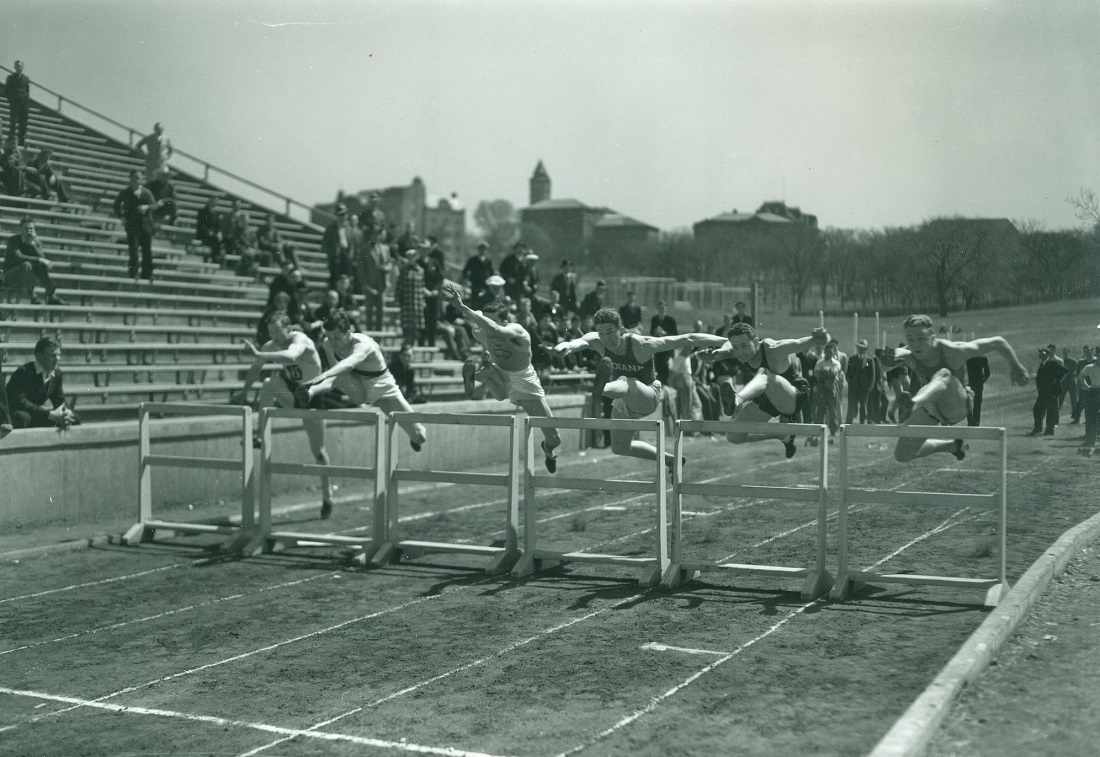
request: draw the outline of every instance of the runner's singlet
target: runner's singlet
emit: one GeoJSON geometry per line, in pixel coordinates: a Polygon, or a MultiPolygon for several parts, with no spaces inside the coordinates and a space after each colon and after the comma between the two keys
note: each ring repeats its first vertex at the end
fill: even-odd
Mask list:
{"type": "MultiPolygon", "coordinates": [[[[378,378],[388,373],[388,368],[383,365],[382,369],[373,371],[365,369],[363,366],[366,361],[354,367],[350,372],[355,375],[367,379],[373,379],[378,378]]],[[[329,352],[334,359],[331,363],[334,365],[349,356],[343,355],[337,351],[334,344],[326,339],[323,343],[326,351],[329,352]]],[[[352,333],[352,340],[356,342],[361,342],[368,338],[363,335],[352,333]]]]}
{"type": "Polygon", "coordinates": [[[626,351],[625,355],[614,354],[605,349],[607,356],[611,359],[613,367],[613,374],[614,378],[625,377],[633,378],[645,384],[652,385],[656,379],[655,361],[652,356],[644,362],[640,360],[635,356],[633,348],[634,344],[633,334],[629,332],[623,336],[626,344],[626,351]]]}

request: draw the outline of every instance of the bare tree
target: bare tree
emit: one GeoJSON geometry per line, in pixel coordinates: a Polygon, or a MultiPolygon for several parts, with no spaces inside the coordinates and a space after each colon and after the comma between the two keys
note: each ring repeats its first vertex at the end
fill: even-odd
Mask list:
{"type": "Polygon", "coordinates": [[[500,199],[491,201],[480,201],[474,213],[474,221],[481,230],[485,240],[490,246],[490,252],[499,256],[504,254],[519,237],[519,223],[517,214],[513,206],[507,200],[500,199]]]}

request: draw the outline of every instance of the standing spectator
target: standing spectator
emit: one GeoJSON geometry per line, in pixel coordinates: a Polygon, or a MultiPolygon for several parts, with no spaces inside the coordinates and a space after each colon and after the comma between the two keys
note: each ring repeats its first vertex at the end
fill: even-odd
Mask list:
{"type": "Polygon", "coordinates": [[[607,289],[605,281],[601,279],[596,282],[596,286],[594,290],[587,293],[583,299],[579,307],[579,314],[583,317],[587,316],[589,317],[594,316],[597,311],[603,308],[607,289]]]}
{"type": "Polygon", "coordinates": [[[239,198],[233,197],[231,201],[230,212],[224,217],[223,236],[226,254],[230,254],[242,256],[250,246],[250,218],[248,212],[242,208],[239,198]]]}
{"type": "MultiPolygon", "coordinates": [[[[678,335],[678,328],[675,319],[666,313],[666,302],[662,299],[657,302],[658,313],[651,318],[650,335],[655,337],[672,336],[678,335]]],[[[671,353],[664,352],[655,354],[655,366],[658,380],[666,383],[669,379],[669,366],[671,353]]]]}
{"type": "Polygon", "coordinates": [[[526,248],[526,252],[524,258],[524,275],[521,284],[522,295],[534,301],[546,302],[540,299],[538,293],[540,285],[538,266],[539,255],[529,248],[526,248]]]}
{"type": "Polygon", "coordinates": [[[1059,410],[1061,410],[1068,394],[1070,400],[1070,411],[1071,417],[1080,416],[1077,380],[1078,361],[1071,356],[1068,348],[1063,348],[1062,360],[1066,370],[1066,375],[1063,380],[1061,390],[1059,394],[1059,410]]]}
{"type": "Polygon", "coordinates": [[[1094,360],[1081,368],[1080,378],[1081,384],[1081,403],[1084,407],[1085,423],[1085,434],[1080,453],[1089,456],[1093,455],[1098,431],[1097,426],[1100,419],[1100,360],[1094,360]]]}
{"type": "Polygon", "coordinates": [[[505,282],[504,286],[505,292],[517,304],[523,297],[523,291],[526,278],[525,245],[521,242],[517,242],[513,245],[512,252],[501,261],[499,273],[505,282]]]}
{"type": "Polygon", "coordinates": [[[428,235],[427,239],[427,243],[429,247],[429,251],[428,255],[432,260],[436,262],[440,270],[445,274],[446,272],[446,256],[445,252],[438,242],[438,238],[433,235],[428,235]]]}
{"type": "Polygon", "coordinates": [[[1081,359],[1077,361],[1077,366],[1075,380],[1077,384],[1078,394],[1078,401],[1076,407],[1071,414],[1071,424],[1078,424],[1084,409],[1084,389],[1081,376],[1085,368],[1096,360],[1093,353],[1092,348],[1087,345],[1082,348],[1082,355],[1081,359]]]}
{"type": "Polygon", "coordinates": [[[695,348],[687,346],[673,351],[671,359],[666,361],[667,382],[677,393],[677,415],[682,420],[702,420],[702,403],[697,394],[693,374],[692,358],[695,348]]]}
{"type": "Polygon", "coordinates": [[[25,146],[26,134],[30,103],[30,84],[29,79],[24,73],[24,65],[22,60],[16,60],[14,64],[14,72],[9,75],[6,80],[6,95],[9,106],[9,135],[17,140],[19,146],[25,146]]]}
{"type": "Polygon", "coordinates": [[[627,292],[627,301],[619,307],[618,311],[623,323],[623,327],[628,330],[638,333],[638,328],[642,319],[642,309],[636,302],[636,295],[634,291],[627,292]]]}
{"type": "Polygon", "coordinates": [[[980,426],[984,385],[988,380],[991,374],[988,358],[980,354],[966,361],[968,384],[973,394],[971,411],[968,416],[968,426],[980,426]]]}
{"type": "Polygon", "coordinates": [[[59,364],[61,350],[57,341],[50,337],[44,337],[36,343],[34,351],[35,359],[23,365],[13,373],[6,386],[6,392],[13,428],[56,427],[61,431],[67,430],[70,426],[79,424],[79,420],[66,405],[61,371],[59,364]]]}
{"type": "Polygon", "coordinates": [[[849,359],[845,374],[848,385],[848,405],[845,423],[852,424],[856,418],[858,409],[858,418],[860,423],[867,423],[868,402],[875,378],[874,373],[875,369],[871,357],[866,354],[868,344],[865,339],[860,339],[857,343],[857,354],[849,359]]]}
{"type": "Polygon", "coordinates": [[[361,257],[362,266],[359,272],[361,288],[365,298],[366,318],[366,329],[378,331],[384,329],[384,304],[393,265],[387,238],[387,231],[384,226],[378,231],[373,243],[365,242],[366,248],[361,257]]]}
{"type": "Polygon", "coordinates": [[[26,293],[31,304],[39,304],[40,300],[33,294],[36,284],[44,287],[48,305],[65,305],[65,301],[55,295],[56,286],[49,275],[49,270],[54,264],[41,253],[41,242],[37,236],[34,221],[28,216],[23,216],[20,221],[18,234],[11,235],[7,241],[4,262],[0,284],[13,291],[26,293]]]}
{"type": "Polygon", "coordinates": [[[412,221],[406,222],[403,234],[397,240],[397,250],[395,257],[399,259],[403,257],[406,250],[418,248],[420,241],[415,232],[415,227],[412,221]]]}
{"type": "MultiPolygon", "coordinates": [[[[837,342],[831,341],[825,345],[822,357],[813,366],[814,382],[814,424],[827,424],[830,431],[829,443],[832,444],[839,429],[839,411],[842,370],[838,356],[837,342]]],[[[816,446],[817,438],[811,438],[811,446],[816,446]]]]}
{"type": "Polygon", "coordinates": [[[359,215],[358,223],[367,244],[371,245],[378,241],[381,234],[387,230],[385,213],[379,208],[380,196],[377,192],[370,194],[366,205],[359,215]]]}
{"type": "Polygon", "coordinates": [[[421,344],[432,347],[436,346],[437,327],[441,312],[441,290],[444,280],[444,273],[436,258],[432,258],[430,243],[424,242],[418,249],[418,263],[423,273],[425,294],[424,315],[424,333],[421,344]]]}
{"type": "Polygon", "coordinates": [[[1040,434],[1053,436],[1055,428],[1058,424],[1059,416],[1058,398],[1066,371],[1065,366],[1057,355],[1055,346],[1052,344],[1039,350],[1041,361],[1036,373],[1037,398],[1033,408],[1034,427],[1027,436],[1035,436],[1040,434]]]}
{"type": "Polygon", "coordinates": [[[402,345],[422,344],[421,340],[424,328],[424,311],[427,292],[424,286],[424,274],[417,261],[418,253],[416,249],[408,249],[399,264],[400,271],[398,276],[396,294],[400,312],[400,319],[402,334],[402,345]]]}
{"type": "Polygon", "coordinates": [[[577,312],[578,305],[577,294],[577,274],[573,271],[571,260],[566,259],[561,262],[559,271],[551,281],[551,290],[559,293],[561,303],[566,312],[571,314],[577,312]]]}
{"type": "MultiPolygon", "coordinates": [[[[909,369],[903,362],[896,365],[888,370],[886,376],[888,384],[894,396],[888,408],[887,418],[890,422],[903,423],[907,420],[911,406],[911,392],[915,391],[909,369]]],[[[905,343],[901,343],[898,347],[904,347],[905,343]]]]}
{"type": "Polygon", "coordinates": [[[350,265],[351,257],[351,241],[348,230],[347,218],[348,212],[346,206],[341,203],[336,206],[336,218],[325,230],[322,237],[322,249],[327,259],[329,271],[329,287],[332,287],[339,276],[346,272],[350,265]]]}
{"type": "Polygon", "coordinates": [[[387,366],[402,393],[410,404],[422,404],[427,401],[416,386],[416,369],[412,366],[413,350],[410,345],[403,345],[387,366]]]}
{"type": "Polygon", "coordinates": [[[462,273],[463,279],[470,289],[470,302],[477,302],[486,287],[486,280],[495,273],[492,262],[488,254],[489,244],[483,240],[477,244],[477,252],[467,260],[462,273]]]}
{"type": "MultiPolygon", "coordinates": [[[[816,347],[813,346],[796,354],[796,358],[799,360],[801,372],[808,382],[810,387],[809,398],[802,410],[802,415],[801,419],[803,423],[813,423],[815,415],[814,406],[814,400],[816,393],[816,376],[814,371],[819,358],[819,353],[816,347]]],[[[814,438],[812,436],[809,441],[813,445],[814,438]]]]}
{"type": "Polygon", "coordinates": [[[282,243],[281,236],[278,230],[274,213],[268,213],[263,224],[256,230],[255,241],[260,257],[260,264],[266,266],[279,259],[282,255],[282,243]]]}
{"type": "Polygon", "coordinates": [[[884,365],[885,351],[877,347],[870,356],[874,371],[873,383],[868,402],[868,414],[869,422],[873,424],[885,423],[888,406],[887,395],[886,373],[884,365]]]}
{"type": "Polygon", "coordinates": [[[69,195],[60,172],[52,163],[52,149],[44,146],[39,153],[33,165],[33,169],[40,194],[43,199],[49,199],[56,194],[58,202],[69,203],[69,195]]]}
{"type": "Polygon", "coordinates": [[[145,182],[152,182],[167,170],[169,160],[173,152],[170,141],[164,133],[164,129],[161,123],[157,121],[153,128],[153,132],[145,136],[135,145],[135,149],[145,158],[145,182]]]}
{"type": "Polygon", "coordinates": [[[224,263],[223,229],[224,221],[222,214],[216,207],[221,196],[211,194],[207,199],[205,205],[198,210],[196,215],[195,240],[202,244],[209,252],[203,254],[203,262],[214,262],[220,265],[224,263]]]}
{"type": "Polygon", "coordinates": [[[754,318],[746,312],[746,307],[745,303],[740,301],[735,303],[735,312],[731,318],[731,324],[742,323],[755,327],[754,318]]]}
{"type": "Polygon", "coordinates": [[[140,276],[152,283],[153,273],[153,264],[151,248],[152,239],[150,211],[156,201],[151,192],[141,184],[141,174],[135,170],[130,173],[129,186],[118,193],[113,204],[114,213],[123,220],[129,253],[128,265],[129,275],[136,283],[139,278],[139,251],[140,253],[140,276]]]}

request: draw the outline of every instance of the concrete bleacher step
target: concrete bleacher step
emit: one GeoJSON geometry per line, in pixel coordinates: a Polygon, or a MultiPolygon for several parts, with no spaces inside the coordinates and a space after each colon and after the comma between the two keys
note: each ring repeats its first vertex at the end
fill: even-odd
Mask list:
{"type": "Polygon", "coordinates": [[[179,282],[168,279],[157,279],[154,272],[154,280],[151,285],[144,280],[137,284],[127,276],[108,276],[54,272],[50,273],[58,287],[130,291],[142,290],[162,296],[192,295],[196,294],[219,295],[227,297],[266,302],[268,288],[255,285],[225,285],[206,282],[179,282]]]}

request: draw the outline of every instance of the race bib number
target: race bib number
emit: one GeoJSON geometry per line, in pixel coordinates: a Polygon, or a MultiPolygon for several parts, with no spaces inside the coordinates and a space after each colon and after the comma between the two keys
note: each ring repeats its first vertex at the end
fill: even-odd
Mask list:
{"type": "Polygon", "coordinates": [[[284,369],[286,376],[292,381],[298,383],[302,382],[302,372],[300,367],[295,364],[289,364],[284,369]]]}

